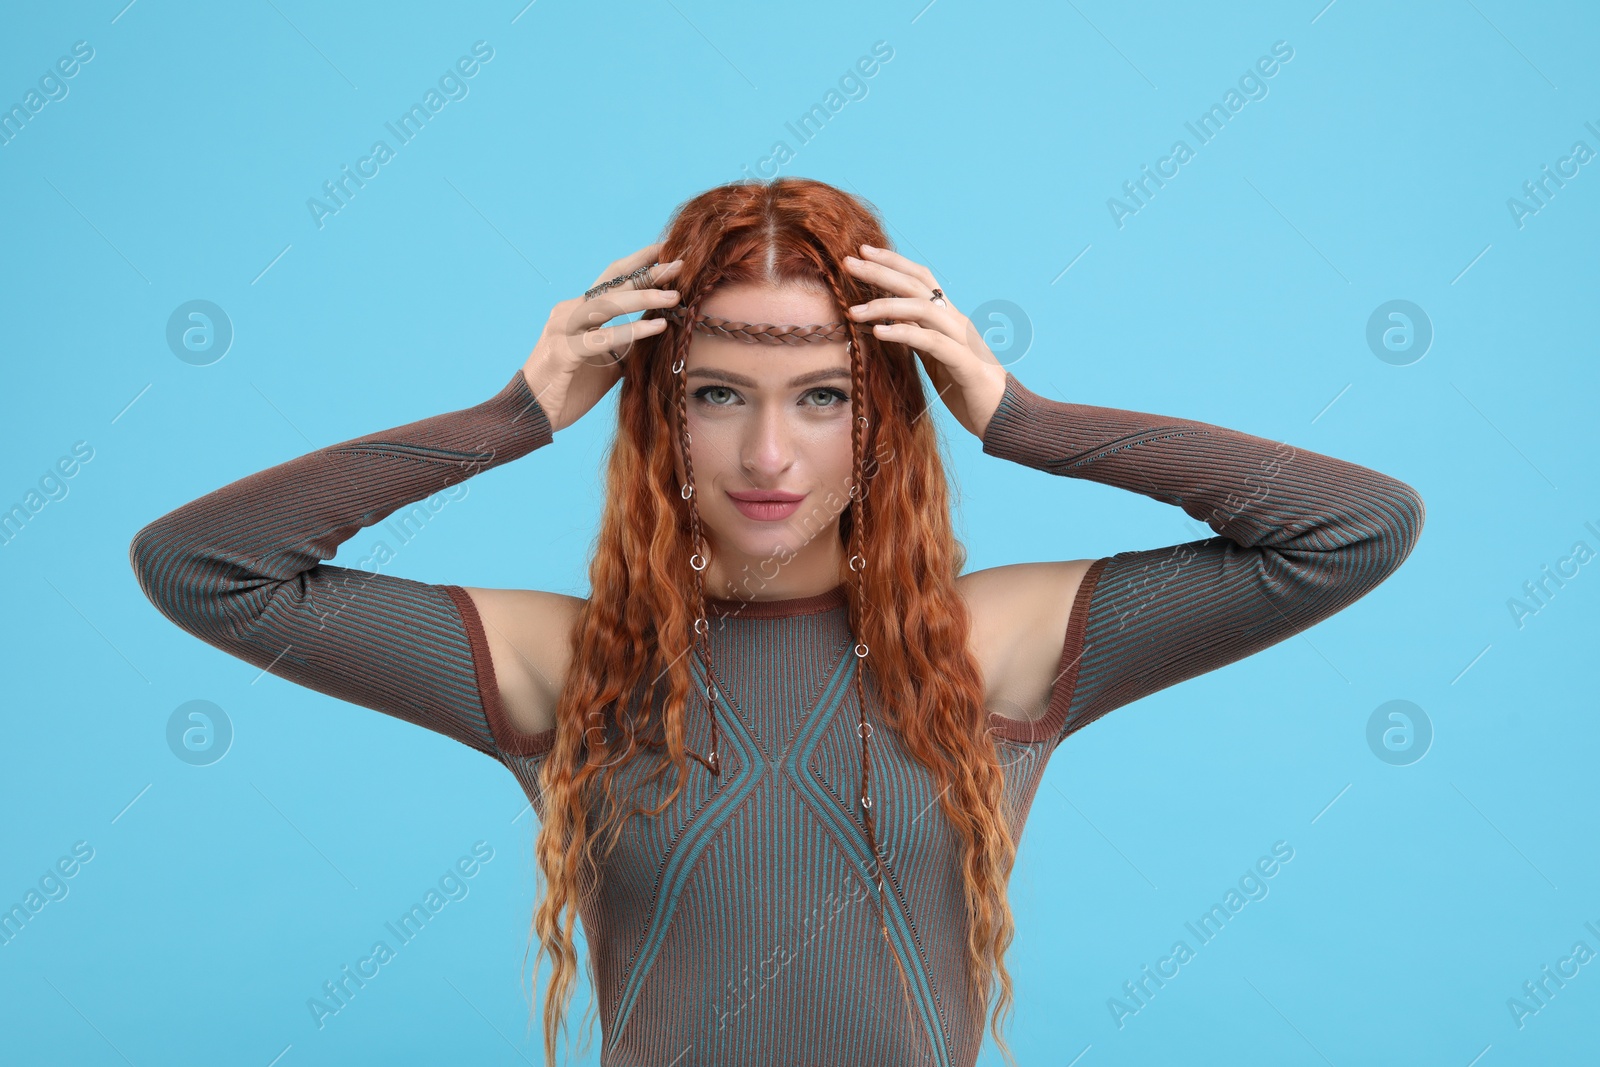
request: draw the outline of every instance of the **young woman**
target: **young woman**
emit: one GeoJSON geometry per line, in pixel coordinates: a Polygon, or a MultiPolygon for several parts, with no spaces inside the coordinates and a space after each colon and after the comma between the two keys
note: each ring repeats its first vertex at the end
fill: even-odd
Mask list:
{"type": "Polygon", "coordinates": [[[314,451],[226,486],[149,524],[130,553],[144,592],[170,620],[213,645],[292,681],[442,732],[491,756],[515,773],[541,819],[536,854],[546,887],[532,926],[553,967],[543,1018],[550,1062],[575,979],[574,919],[583,919],[607,1065],[768,1063],[975,1064],[998,974],[995,1039],[1012,996],[1003,960],[1013,929],[1005,894],[1018,836],[1049,756],[1062,740],[1111,710],[1280,642],[1353,603],[1401,565],[1420,535],[1424,504],[1409,485],[1355,464],[1193,420],[1045,399],[1004,370],[928,269],[892,252],[872,206],[821,182],[786,178],[716,187],[679,207],[663,240],[612,264],[585,296],[557,303],[528,361],[486,402],[314,451]],[[587,600],[548,592],[439,586],[325,563],[356,532],[474,475],[548,445],[621,381],[617,429],[587,600]],[[919,360],[942,402],[989,454],[1057,475],[1100,481],[1176,505],[1217,532],[1209,539],[1090,560],[1018,564],[965,574],[919,360]]]}

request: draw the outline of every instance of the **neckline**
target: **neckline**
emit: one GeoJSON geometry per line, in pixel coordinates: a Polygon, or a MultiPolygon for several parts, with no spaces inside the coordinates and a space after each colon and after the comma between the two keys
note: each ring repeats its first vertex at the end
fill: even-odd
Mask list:
{"type": "Polygon", "coordinates": [[[769,600],[747,600],[735,598],[723,598],[707,595],[705,599],[709,613],[720,616],[763,619],[782,618],[820,613],[848,606],[848,600],[843,582],[824,592],[804,597],[769,600]]]}

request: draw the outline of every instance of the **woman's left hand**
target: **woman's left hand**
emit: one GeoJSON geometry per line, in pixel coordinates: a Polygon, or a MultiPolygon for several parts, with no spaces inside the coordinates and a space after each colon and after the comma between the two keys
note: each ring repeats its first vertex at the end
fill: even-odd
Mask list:
{"type": "Polygon", "coordinates": [[[872,326],[875,337],[903,343],[915,350],[937,391],[959,423],[981,439],[1004,394],[1007,373],[967,317],[958,311],[946,293],[942,308],[931,301],[932,290],[940,287],[928,268],[890,250],[861,245],[865,258],[848,257],[844,266],[857,278],[898,295],[875,299],[849,309],[848,314],[857,322],[887,319],[897,320],[872,326]]]}

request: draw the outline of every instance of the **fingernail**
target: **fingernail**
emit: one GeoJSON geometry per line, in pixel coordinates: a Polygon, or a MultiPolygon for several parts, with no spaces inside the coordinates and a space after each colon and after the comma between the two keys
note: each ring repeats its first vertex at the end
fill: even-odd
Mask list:
{"type": "Polygon", "coordinates": [[[857,304],[859,305],[854,305],[849,309],[853,313],[860,313],[865,309],[866,305],[864,304],[857,304]]]}
{"type": "Polygon", "coordinates": [[[850,262],[852,263],[861,261],[854,255],[847,255],[845,258],[846,262],[850,262]]]}
{"type": "Polygon", "coordinates": [[[871,252],[877,250],[875,246],[868,244],[863,243],[861,247],[866,251],[871,252]]]}

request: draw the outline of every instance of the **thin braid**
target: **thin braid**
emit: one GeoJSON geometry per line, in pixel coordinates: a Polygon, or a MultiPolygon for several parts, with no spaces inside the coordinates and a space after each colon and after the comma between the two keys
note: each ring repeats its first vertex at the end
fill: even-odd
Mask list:
{"type": "MultiPolygon", "coordinates": [[[[866,720],[865,669],[869,647],[859,639],[867,602],[865,594],[866,484],[864,476],[865,437],[870,422],[866,414],[865,363],[855,321],[795,326],[744,323],[698,314],[699,297],[688,305],[663,311],[664,316],[691,327],[678,332],[673,372],[686,483],[680,491],[688,503],[691,542],[696,550],[691,559],[700,614],[695,622],[696,642],[710,678],[704,694],[710,709],[711,749],[709,761],[691,750],[687,753],[720,777],[716,691],[719,684],[710,650],[703,572],[707,564],[695,497],[686,400],[686,361],[692,331],[757,343],[793,345],[845,340],[850,358],[852,405],[857,411],[852,421],[851,537],[853,549],[849,562],[858,617],[850,629],[857,640],[852,650],[858,658],[855,680],[858,708],[858,735],[861,741],[861,778],[859,804],[873,862],[872,875],[876,886],[881,933],[899,974],[904,999],[914,1032],[921,1030],[903,963],[888,931],[883,871],[877,840],[871,784],[870,725],[866,720]],[[693,566],[695,557],[702,561],[698,569],[693,566]]],[[[825,274],[838,305],[847,306],[837,279],[825,274]]],[[[701,293],[714,287],[706,283],[701,293]]]]}
{"type": "MultiPolygon", "coordinates": [[[[676,380],[675,392],[679,419],[680,447],[683,457],[686,481],[680,492],[688,504],[691,546],[695,549],[689,561],[695,580],[698,615],[694,622],[695,640],[707,669],[708,679],[705,694],[710,716],[711,738],[709,760],[690,750],[688,754],[703,764],[715,776],[720,777],[720,765],[715,676],[708,639],[709,627],[702,573],[708,564],[694,492],[694,481],[686,405],[686,365],[690,336],[690,330],[683,330],[676,341],[677,357],[671,369],[676,380]],[[700,560],[700,567],[694,567],[695,558],[700,560]]],[[[692,322],[699,303],[698,297],[686,311],[692,322]]]]}
{"type": "Polygon", "coordinates": [[[765,323],[751,323],[731,320],[712,315],[691,316],[685,308],[674,307],[662,310],[663,317],[679,322],[692,321],[694,329],[702,333],[755,343],[778,343],[792,345],[846,341],[852,336],[848,322],[803,325],[780,325],[765,323]]]}
{"type": "MultiPolygon", "coordinates": [[[[866,413],[866,365],[855,322],[846,316],[845,328],[849,335],[847,350],[850,354],[853,406],[858,405],[852,423],[853,462],[851,496],[853,552],[849,562],[856,593],[857,623],[853,631],[859,634],[866,611],[865,580],[868,487],[864,477],[865,438],[870,421],[866,413]]],[[[858,657],[855,682],[858,702],[858,732],[862,747],[862,768],[860,804],[873,862],[873,873],[877,888],[880,929],[900,977],[903,996],[913,1031],[921,1030],[911,996],[909,979],[888,932],[881,856],[876,839],[876,824],[871,787],[871,761],[868,741],[872,731],[866,720],[864,678],[869,647],[859,637],[853,650],[858,657]]],[[[835,298],[841,307],[848,306],[838,282],[828,274],[835,298]]]]}

